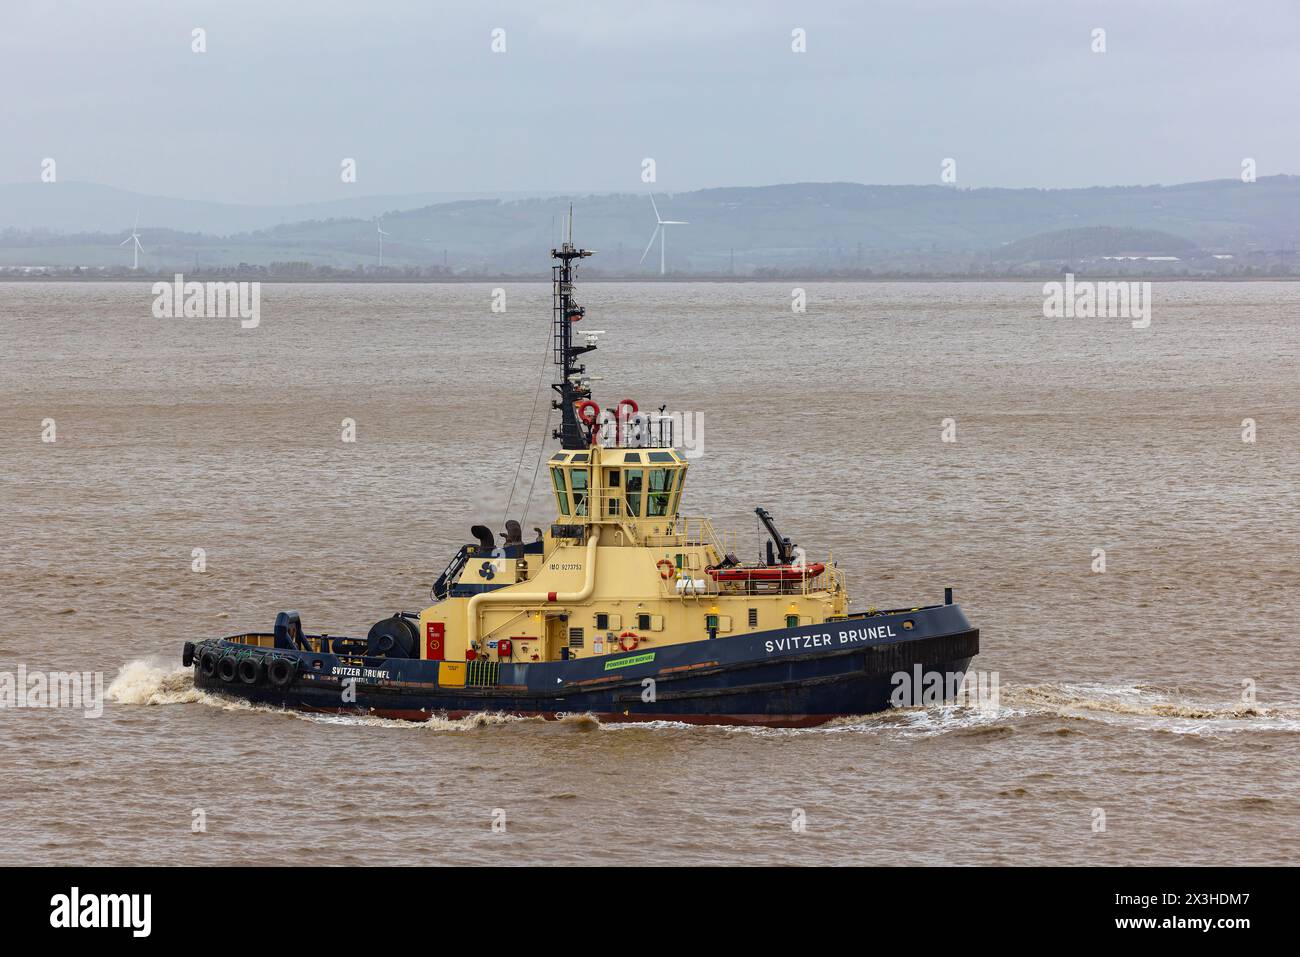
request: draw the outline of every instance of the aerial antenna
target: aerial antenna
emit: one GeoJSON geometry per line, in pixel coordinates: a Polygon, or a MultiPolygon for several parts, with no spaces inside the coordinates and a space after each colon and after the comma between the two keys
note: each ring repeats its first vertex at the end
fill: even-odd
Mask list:
{"type": "Polygon", "coordinates": [[[559,397],[552,402],[552,408],[561,411],[561,425],[553,434],[565,449],[582,449],[591,443],[586,425],[577,419],[576,402],[591,398],[590,386],[584,382],[585,367],[577,362],[578,357],[595,349],[594,341],[589,336],[585,345],[574,345],[572,324],[583,319],[585,309],[576,302],[574,286],[575,261],[592,255],[594,251],[577,248],[572,242],[573,212],[570,203],[568,238],[560,248],[551,250],[552,259],[559,261],[553,267],[553,357],[555,365],[559,367],[559,377],[552,387],[559,397]]]}

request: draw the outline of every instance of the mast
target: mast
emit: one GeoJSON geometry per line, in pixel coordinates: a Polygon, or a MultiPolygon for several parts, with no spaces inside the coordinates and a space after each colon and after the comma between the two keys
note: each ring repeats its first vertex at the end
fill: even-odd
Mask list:
{"type": "Polygon", "coordinates": [[[560,379],[551,386],[559,397],[552,401],[552,408],[561,409],[561,427],[553,431],[553,437],[559,438],[563,449],[585,449],[590,443],[588,428],[577,418],[576,403],[590,397],[591,391],[580,383],[585,366],[575,364],[576,358],[597,348],[592,342],[576,347],[572,341],[572,324],[583,319],[586,310],[574,301],[575,261],[593,255],[594,251],[576,248],[572,240],[573,214],[570,206],[567,240],[558,249],[551,249],[551,256],[560,262],[553,266],[553,361],[560,369],[560,379]]]}

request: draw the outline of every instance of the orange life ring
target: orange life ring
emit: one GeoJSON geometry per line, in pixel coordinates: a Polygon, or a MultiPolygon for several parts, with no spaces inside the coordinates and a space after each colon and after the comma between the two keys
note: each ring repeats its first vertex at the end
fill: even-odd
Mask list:
{"type": "Polygon", "coordinates": [[[576,403],[576,413],[580,421],[589,426],[593,425],[596,421],[600,413],[599,405],[593,401],[583,399],[576,403]]]}
{"type": "Polygon", "coordinates": [[[670,579],[676,571],[676,567],[673,562],[667,559],[662,559],[656,563],[656,567],[660,568],[661,578],[666,581],[670,579]]]}
{"type": "Polygon", "coordinates": [[[639,638],[635,633],[629,632],[625,632],[620,635],[619,645],[622,651],[629,652],[636,650],[639,643],[639,638]]]}

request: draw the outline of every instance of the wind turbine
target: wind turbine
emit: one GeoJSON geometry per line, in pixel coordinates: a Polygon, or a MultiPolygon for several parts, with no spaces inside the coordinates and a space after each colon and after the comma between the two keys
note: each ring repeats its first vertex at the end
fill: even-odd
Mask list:
{"type": "Polygon", "coordinates": [[[383,237],[391,235],[382,230],[382,225],[381,223],[377,225],[378,237],[379,259],[379,267],[383,268],[383,237]]]}
{"type": "Polygon", "coordinates": [[[120,245],[125,245],[134,241],[133,250],[133,270],[138,270],[138,255],[143,249],[140,243],[138,233],[138,227],[139,213],[138,210],[131,233],[120,245]]]}
{"type": "Polygon", "coordinates": [[[665,257],[666,225],[687,225],[689,221],[666,221],[661,218],[652,193],[650,197],[656,218],[656,227],[639,262],[643,263],[653,245],[655,238],[659,236],[661,243],[661,275],[666,274],[665,257]]]}

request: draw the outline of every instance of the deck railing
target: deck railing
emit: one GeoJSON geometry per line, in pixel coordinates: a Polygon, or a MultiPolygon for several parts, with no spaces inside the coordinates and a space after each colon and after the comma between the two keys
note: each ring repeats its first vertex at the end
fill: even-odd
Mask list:
{"type": "Polygon", "coordinates": [[[710,545],[720,558],[725,555],[734,548],[734,534],[729,532],[719,535],[710,520],[704,517],[679,515],[667,521],[666,530],[659,534],[646,534],[642,536],[642,544],[649,546],[669,546],[681,544],[694,545],[710,545]]]}

